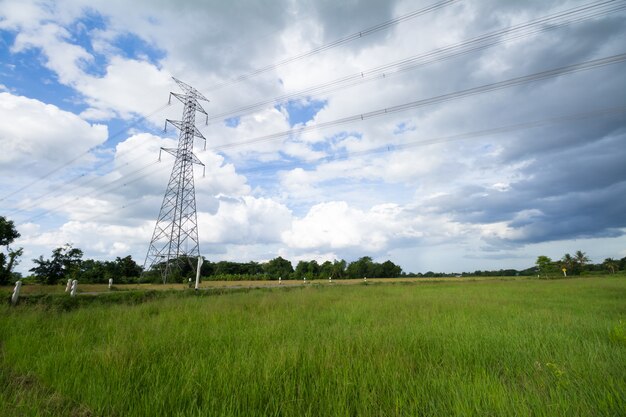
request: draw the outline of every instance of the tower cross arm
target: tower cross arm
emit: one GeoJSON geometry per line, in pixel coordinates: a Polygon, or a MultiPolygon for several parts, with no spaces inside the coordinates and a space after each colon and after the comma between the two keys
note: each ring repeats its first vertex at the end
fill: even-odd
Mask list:
{"type": "MultiPolygon", "coordinates": [[[[173,125],[179,129],[179,130],[183,130],[186,126],[185,122],[168,119],[166,119],[166,126],[168,122],[169,123],[173,125]]],[[[204,140],[206,140],[202,133],[198,130],[196,126],[192,126],[188,126],[193,129],[193,132],[194,136],[198,137],[204,140]]]]}
{"type": "Polygon", "coordinates": [[[160,150],[164,151],[174,156],[177,156],[177,148],[169,148],[161,147],[160,150]]]}
{"type": "MultiPolygon", "coordinates": [[[[170,92],[170,95],[175,97],[176,98],[184,104],[186,104],[187,100],[191,98],[187,95],[178,93],[170,92]]],[[[207,115],[207,113],[195,97],[192,97],[193,101],[195,105],[195,110],[206,115],[207,115]]]]}
{"type": "MultiPolygon", "coordinates": [[[[198,165],[205,166],[203,162],[192,152],[187,152],[183,154],[186,159],[191,162],[198,165]]],[[[178,157],[179,153],[178,154],[178,149],[174,148],[167,148],[161,147],[160,149],[176,157],[178,157]]]]}
{"type": "Polygon", "coordinates": [[[193,153],[189,153],[189,158],[190,158],[192,163],[203,166],[204,168],[205,164],[193,153]]]}
{"type": "Polygon", "coordinates": [[[190,93],[194,95],[198,100],[209,101],[208,99],[197,90],[193,87],[174,77],[172,77],[172,78],[185,93],[190,93]]]}

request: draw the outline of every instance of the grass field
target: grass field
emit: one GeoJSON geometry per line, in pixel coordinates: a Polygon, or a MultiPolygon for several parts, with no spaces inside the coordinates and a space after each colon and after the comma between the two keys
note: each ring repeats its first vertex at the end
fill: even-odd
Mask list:
{"type": "Polygon", "coordinates": [[[0,306],[0,415],[6,416],[510,416],[626,416],[626,277],[588,277],[579,279],[452,281],[410,283],[267,288],[213,295],[208,292],[178,291],[135,305],[114,302],[82,305],[67,311],[43,304],[11,307],[6,303],[0,306]]]}
{"type": "MultiPolygon", "coordinates": [[[[234,281],[217,281],[205,280],[200,283],[200,289],[227,288],[245,288],[291,286],[300,286],[305,285],[304,280],[284,280],[279,284],[278,280],[234,281]]],[[[453,277],[434,277],[432,278],[371,278],[366,281],[370,283],[385,283],[448,282],[463,282],[483,280],[494,280],[494,277],[473,277],[469,278],[453,277]]],[[[144,283],[140,284],[117,284],[113,286],[113,291],[156,291],[189,289],[188,283],[179,283],[155,284],[144,283]]],[[[62,283],[56,285],[30,284],[22,286],[21,293],[26,295],[41,294],[64,294],[66,286],[62,283]]],[[[109,293],[108,284],[78,283],[77,293],[109,293]]],[[[330,282],[326,280],[307,280],[306,285],[340,285],[363,284],[363,279],[335,279],[330,282]]],[[[11,294],[13,286],[0,287],[0,294],[11,294]]],[[[510,280],[530,279],[529,277],[501,277],[497,279],[510,280]]]]}

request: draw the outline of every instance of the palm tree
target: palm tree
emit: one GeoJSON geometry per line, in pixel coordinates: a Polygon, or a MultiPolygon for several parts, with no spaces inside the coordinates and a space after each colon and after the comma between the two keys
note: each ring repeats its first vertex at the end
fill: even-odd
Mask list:
{"type": "Polygon", "coordinates": [[[583,270],[585,265],[586,264],[590,262],[590,258],[583,252],[579,250],[575,253],[574,257],[575,263],[579,266],[581,270],[583,270]]]}
{"type": "Polygon", "coordinates": [[[568,253],[567,253],[561,258],[562,267],[566,268],[567,271],[571,271],[574,269],[575,261],[573,257],[568,253]]]}
{"type": "Polygon", "coordinates": [[[606,258],[603,263],[603,264],[613,275],[618,268],[618,262],[615,260],[611,258],[606,258]]]}

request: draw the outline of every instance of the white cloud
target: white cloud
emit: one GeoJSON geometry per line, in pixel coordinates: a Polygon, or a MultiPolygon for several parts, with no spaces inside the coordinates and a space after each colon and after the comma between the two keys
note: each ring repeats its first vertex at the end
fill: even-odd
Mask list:
{"type": "Polygon", "coordinates": [[[410,220],[402,208],[394,204],[386,204],[373,207],[369,211],[364,211],[352,208],[343,200],[313,205],[305,217],[294,221],[291,230],[283,232],[283,240],[289,247],[301,249],[328,249],[332,250],[352,248],[359,248],[368,252],[379,252],[387,249],[392,241],[404,239],[417,239],[423,235],[417,226],[421,221],[418,215],[410,220]]]}
{"type": "Polygon", "coordinates": [[[41,48],[46,56],[46,66],[57,74],[61,83],[72,85],[83,75],[82,67],[88,65],[93,59],[92,55],[88,53],[85,49],[77,45],[68,42],[69,34],[67,30],[55,24],[48,23],[40,26],[35,29],[18,33],[12,48],[13,53],[21,52],[29,48],[41,48]]]}
{"type": "Polygon", "coordinates": [[[14,170],[17,166],[30,168],[22,171],[22,175],[40,175],[51,167],[64,163],[73,157],[78,156],[95,146],[104,143],[107,137],[107,126],[99,124],[90,124],[72,113],[64,111],[53,105],[43,103],[37,100],[11,94],[4,92],[0,92],[0,136],[3,146],[3,151],[0,155],[0,167],[3,171],[14,170]]]}
{"type": "Polygon", "coordinates": [[[244,245],[251,244],[279,242],[281,233],[289,227],[291,222],[291,211],[283,205],[269,199],[244,196],[240,198],[219,197],[219,207],[216,213],[212,215],[201,212],[197,215],[201,240],[208,243],[231,244],[240,244],[244,245]]]}
{"type": "Polygon", "coordinates": [[[16,0],[12,1],[8,0],[0,3],[0,14],[3,18],[0,22],[0,28],[12,30],[32,27],[45,19],[50,18],[50,14],[46,10],[41,3],[37,4],[33,2],[28,2],[16,0]]]}
{"type": "MultiPolygon", "coordinates": [[[[476,260],[484,243],[547,238],[536,225],[542,216],[568,214],[577,226],[581,216],[598,210],[580,194],[573,205],[563,196],[580,185],[592,200],[609,194],[623,173],[618,164],[624,150],[619,135],[605,139],[621,128],[615,117],[547,129],[530,130],[401,148],[416,142],[552,116],[557,108],[567,113],[622,104],[624,76],[612,66],[602,70],[407,111],[312,132],[222,149],[218,154],[214,148],[289,130],[289,114],[271,104],[241,118],[237,127],[218,122],[199,127],[207,138],[208,152],[195,152],[206,165],[206,179],[195,173],[201,240],[231,259],[272,257],[277,251],[295,256],[336,257],[368,253],[400,253],[406,248],[427,248],[421,262],[447,266],[433,248],[454,253],[460,265],[468,251],[476,260]],[[578,174],[572,167],[579,166],[591,174],[578,174]],[[344,158],[324,161],[319,158],[334,155],[344,158]]],[[[231,2],[179,3],[122,0],[43,2],[0,1],[0,30],[11,30],[17,37],[10,53],[40,50],[42,63],[57,75],[60,82],[76,91],[86,108],[79,111],[83,119],[105,122],[114,117],[146,116],[165,102],[169,89],[178,90],[169,77],[170,73],[190,83],[212,100],[204,105],[209,114],[218,114],[258,101],[350,75],[572,6],[557,2],[465,1],[359,40],[223,88],[209,88],[234,77],[417,8],[414,1],[400,0],[386,3],[362,1],[354,5],[279,1],[242,8],[231,2]],[[131,36],[160,51],[155,56],[123,49],[119,36],[131,36]],[[78,21],[88,12],[101,16],[104,27],[89,30],[78,21]]],[[[326,100],[326,105],[309,125],[434,96],[622,50],[623,27],[620,14],[551,32],[549,36],[523,39],[350,88],[313,95],[301,101],[326,100]]],[[[112,165],[84,177],[94,181],[38,204],[61,216],[55,219],[64,233],[55,233],[41,221],[45,244],[58,246],[71,237],[99,254],[125,250],[138,252],[143,243],[119,239],[120,230],[148,239],[174,159],[168,154],[155,163],[160,146],[176,147],[175,139],[147,134],[139,127],[111,151],[112,165]],[[98,233],[98,244],[88,243],[87,236],[98,233]],[[94,214],[102,228],[92,226],[94,214]]],[[[64,161],[106,139],[106,129],[38,101],[1,92],[0,133],[6,151],[0,157],[2,168],[27,167],[15,181],[64,161]]],[[[623,231],[619,203],[602,205],[616,208],[579,233],[623,231]]],[[[178,103],[155,114],[148,122],[161,126],[164,117],[179,119],[182,106],[178,103]]],[[[572,230],[568,216],[554,233],[572,230]]],[[[412,270],[422,269],[410,255],[406,255],[412,270]]],[[[5,79],[0,89],[19,92],[5,79]]],[[[509,250],[512,258],[523,252],[519,247],[509,250]]]]}
{"type": "Polygon", "coordinates": [[[174,86],[169,73],[147,62],[117,57],[112,57],[106,68],[106,74],[102,77],[94,77],[83,74],[76,79],[75,86],[86,98],[86,103],[92,107],[83,115],[94,117],[106,117],[113,111],[124,118],[129,118],[133,113],[148,116],[159,104],[167,102],[165,93],[174,86]]]}

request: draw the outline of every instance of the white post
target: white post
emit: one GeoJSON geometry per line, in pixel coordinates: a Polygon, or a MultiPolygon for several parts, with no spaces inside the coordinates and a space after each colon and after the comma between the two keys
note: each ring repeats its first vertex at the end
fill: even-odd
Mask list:
{"type": "Polygon", "coordinates": [[[367,277],[365,275],[364,277],[364,281],[367,281],[367,277]]]}
{"type": "Polygon", "coordinates": [[[304,277],[304,284],[306,284],[306,277],[304,277]]]}
{"type": "Polygon", "coordinates": [[[330,275],[328,279],[330,284],[331,282],[332,284],[332,278],[330,275]]]}
{"type": "Polygon", "coordinates": [[[72,284],[72,280],[70,279],[68,279],[66,286],[65,292],[69,292],[71,289],[72,284]]]}
{"type": "Polygon", "coordinates": [[[196,273],[195,290],[198,290],[199,288],[199,281],[200,277],[201,267],[203,263],[203,259],[202,257],[198,257],[197,269],[196,273]]]}
{"type": "Polygon", "coordinates": [[[108,289],[110,290],[113,284],[113,279],[111,278],[109,278],[108,283],[108,289]]]}
{"type": "Polygon", "coordinates": [[[70,293],[71,297],[74,297],[76,294],[77,286],[78,282],[77,280],[73,280],[71,284],[71,288],[70,293]]]}
{"type": "Polygon", "coordinates": [[[281,283],[282,278],[280,276],[279,278],[278,282],[279,280],[279,285],[281,285],[282,281],[281,283]]]}
{"type": "Polygon", "coordinates": [[[22,282],[18,280],[15,284],[15,287],[11,298],[11,302],[14,304],[16,304],[19,298],[21,286],[22,286],[22,282]]]}

